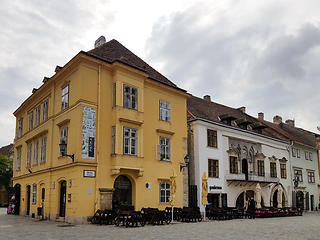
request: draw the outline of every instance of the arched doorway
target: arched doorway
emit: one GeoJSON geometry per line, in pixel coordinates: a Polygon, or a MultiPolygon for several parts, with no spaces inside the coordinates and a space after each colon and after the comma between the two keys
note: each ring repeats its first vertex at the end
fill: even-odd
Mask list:
{"type": "Polygon", "coordinates": [[[30,213],[31,196],[31,187],[29,184],[26,189],[26,198],[27,202],[26,200],[27,205],[26,210],[26,215],[29,215],[30,213]]]}
{"type": "Polygon", "coordinates": [[[245,180],[248,180],[248,164],[247,159],[243,159],[242,162],[242,173],[245,174],[245,180]]]}
{"type": "Polygon", "coordinates": [[[60,205],[59,216],[61,217],[65,217],[66,203],[66,182],[65,180],[60,183],[60,205]]]}
{"type": "Polygon", "coordinates": [[[271,205],[275,208],[279,207],[278,206],[278,197],[277,199],[278,194],[278,190],[276,190],[273,195],[273,205],[271,205]]]}
{"type": "Polygon", "coordinates": [[[297,208],[305,209],[304,208],[304,195],[302,191],[298,191],[296,194],[296,202],[297,208]]]}
{"type": "MultiPolygon", "coordinates": [[[[238,208],[242,208],[246,206],[247,201],[248,197],[250,200],[252,197],[255,198],[255,192],[252,190],[248,190],[243,192],[238,196],[236,203],[236,207],[238,208]]],[[[264,205],[263,200],[261,197],[261,203],[262,207],[264,205]]]]}
{"type": "Polygon", "coordinates": [[[243,208],[245,206],[244,197],[244,192],[242,192],[238,197],[236,203],[236,208],[243,208]]]}
{"type": "Polygon", "coordinates": [[[14,188],[15,194],[15,204],[14,213],[17,215],[21,214],[20,213],[20,206],[21,190],[21,186],[20,184],[16,184],[14,188]]]}
{"type": "Polygon", "coordinates": [[[127,177],[124,175],[119,175],[116,179],[114,183],[114,189],[112,202],[113,206],[128,206],[132,205],[132,186],[131,182],[128,177],[127,177]]]}

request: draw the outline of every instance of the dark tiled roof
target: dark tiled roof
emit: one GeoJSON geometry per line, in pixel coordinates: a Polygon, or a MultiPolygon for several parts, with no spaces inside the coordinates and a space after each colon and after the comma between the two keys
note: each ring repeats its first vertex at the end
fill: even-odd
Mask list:
{"type": "Polygon", "coordinates": [[[100,59],[106,62],[111,63],[116,62],[114,61],[120,62],[129,66],[135,68],[148,74],[150,79],[151,79],[169,86],[180,90],[186,92],[186,91],[177,87],[177,85],[172,82],[160,73],[154,69],[141,59],[117,41],[118,40],[114,40],[114,39],[98,47],[86,52],[86,54],[100,59]]]}
{"type": "Polygon", "coordinates": [[[203,119],[207,120],[221,124],[228,125],[226,121],[221,121],[219,116],[225,117],[228,113],[229,118],[232,117],[237,119],[230,122],[232,127],[238,128],[242,128],[235,123],[238,120],[238,122],[242,122],[246,121],[256,125],[260,123],[263,124],[259,127],[261,132],[257,132],[250,127],[247,128],[247,131],[255,132],[266,136],[288,142],[291,140],[305,144],[306,143],[297,138],[291,135],[279,127],[279,125],[258,119],[249,115],[238,109],[229,107],[213,102],[192,96],[187,99],[187,104],[188,112],[187,116],[188,120],[197,119],[203,119]],[[261,127],[266,125],[266,128],[261,127]]]}
{"type": "Polygon", "coordinates": [[[5,146],[4,146],[0,148],[0,154],[3,154],[10,155],[14,152],[13,151],[14,144],[10,144],[5,146]]]}

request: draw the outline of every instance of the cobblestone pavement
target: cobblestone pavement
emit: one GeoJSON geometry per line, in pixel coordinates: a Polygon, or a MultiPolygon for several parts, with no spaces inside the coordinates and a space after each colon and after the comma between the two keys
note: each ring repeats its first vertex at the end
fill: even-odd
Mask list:
{"type": "Polygon", "coordinates": [[[50,221],[41,221],[23,216],[7,215],[4,208],[0,208],[0,239],[64,239],[138,239],[140,240],[147,239],[231,239],[235,240],[242,239],[250,240],[265,239],[284,239],[289,240],[302,239],[306,240],[313,239],[320,239],[320,211],[314,212],[305,212],[303,216],[278,218],[256,219],[237,219],[225,221],[215,221],[207,220],[202,222],[190,223],[186,223],[174,222],[173,224],[157,226],[147,225],[144,227],[131,228],[119,227],[112,225],[101,225],[103,226],[89,224],[85,225],[77,225],[65,227],[60,226],[66,226],[65,223],[50,221]]]}

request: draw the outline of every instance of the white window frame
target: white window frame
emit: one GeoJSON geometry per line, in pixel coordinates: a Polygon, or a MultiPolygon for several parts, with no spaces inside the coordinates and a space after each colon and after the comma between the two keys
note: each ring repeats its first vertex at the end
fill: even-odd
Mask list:
{"type": "Polygon", "coordinates": [[[312,161],[313,161],[312,153],[310,151],[309,153],[309,160],[312,161]]]}
{"type": "Polygon", "coordinates": [[[33,162],[34,166],[36,164],[38,164],[38,160],[39,146],[39,141],[35,141],[37,142],[34,142],[34,147],[33,158],[33,162]]]}
{"type": "Polygon", "coordinates": [[[297,153],[297,158],[300,158],[300,149],[296,149],[297,153]]]}
{"type": "Polygon", "coordinates": [[[165,121],[170,122],[170,103],[160,100],[159,101],[159,119],[165,121]]]}
{"type": "Polygon", "coordinates": [[[21,149],[17,150],[17,159],[16,166],[16,170],[20,170],[21,168],[21,149]]]}
{"type": "Polygon", "coordinates": [[[32,144],[28,144],[27,147],[27,167],[30,167],[31,165],[32,151],[32,144]]]}
{"type": "Polygon", "coordinates": [[[37,201],[36,202],[37,198],[37,186],[38,185],[34,184],[32,186],[32,204],[35,205],[37,201]]]}
{"type": "Polygon", "coordinates": [[[41,106],[39,105],[35,110],[35,126],[39,125],[40,123],[40,118],[41,106]]]}
{"type": "Polygon", "coordinates": [[[123,154],[128,155],[132,155],[137,156],[137,152],[138,148],[137,149],[138,143],[138,130],[136,129],[131,128],[127,127],[124,127],[123,130],[123,154]]]}
{"type": "Polygon", "coordinates": [[[61,110],[63,110],[69,107],[69,85],[65,86],[62,90],[62,95],[61,106],[61,110]]]}
{"type": "Polygon", "coordinates": [[[296,148],[292,147],[292,156],[295,157],[296,157],[296,148]]]}
{"type": "Polygon", "coordinates": [[[305,152],[305,159],[308,160],[309,158],[309,154],[306,150],[305,152]]]}
{"type": "Polygon", "coordinates": [[[29,118],[29,130],[32,130],[33,128],[33,111],[28,114],[29,118]]]}
{"type": "Polygon", "coordinates": [[[315,172],[313,171],[308,171],[308,183],[315,183],[315,172]]]}
{"type": "Polygon", "coordinates": [[[170,191],[170,183],[166,182],[161,182],[159,186],[160,190],[160,203],[169,203],[170,191]]]}
{"type": "MultiPolygon", "coordinates": [[[[60,142],[58,143],[61,143],[62,139],[67,145],[68,135],[68,127],[66,127],[60,130],[60,142]]],[[[62,153],[60,150],[59,148],[59,156],[63,156],[63,155],[67,154],[67,147],[65,150],[65,153],[62,153]]]]}
{"type": "Polygon", "coordinates": [[[18,126],[17,137],[21,137],[23,133],[23,119],[20,119],[18,123],[18,126]]]}
{"type": "Polygon", "coordinates": [[[303,176],[302,169],[294,169],[294,178],[295,180],[296,176],[298,177],[298,181],[301,182],[303,182],[303,176]]]}
{"type": "Polygon", "coordinates": [[[164,161],[171,161],[171,139],[169,138],[164,137],[160,136],[159,140],[159,144],[157,144],[157,160],[164,161]]]}
{"type": "Polygon", "coordinates": [[[42,116],[43,121],[46,121],[48,118],[48,102],[50,101],[46,100],[43,104],[43,118],[42,116]]]}
{"type": "Polygon", "coordinates": [[[134,87],[124,84],[123,91],[123,106],[126,108],[137,110],[138,110],[138,89],[134,87]]]}
{"type": "Polygon", "coordinates": [[[46,149],[47,141],[47,137],[45,137],[41,139],[41,157],[40,162],[45,162],[46,160],[46,149]]]}

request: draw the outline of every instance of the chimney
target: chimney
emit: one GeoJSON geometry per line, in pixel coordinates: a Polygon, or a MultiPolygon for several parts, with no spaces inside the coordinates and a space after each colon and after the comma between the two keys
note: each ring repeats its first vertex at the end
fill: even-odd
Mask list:
{"type": "Polygon", "coordinates": [[[258,119],[260,120],[264,120],[264,114],[265,113],[261,112],[259,113],[258,114],[258,119]]]}
{"type": "Polygon", "coordinates": [[[243,106],[237,109],[244,113],[246,113],[246,107],[243,106]]]}
{"type": "Polygon", "coordinates": [[[280,125],[278,124],[282,123],[282,117],[277,115],[275,117],[274,115],[273,122],[274,123],[280,125]]]}
{"type": "Polygon", "coordinates": [[[211,98],[210,95],[206,95],[202,98],[205,100],[211,102],[211,98]]]}
{"type": "Polygon", "coordinates": [[[101,36],[95,41],[94,48],[96,48],[104,44],[105,42],[106,44],[106,40],[104,36],[101,36]]]}
{"type": "Polygon", "coordinates": [[[295,121],[293,119],[289,119],[285,121],[286,124],[290,126],[295,127],[295,121]]]}

